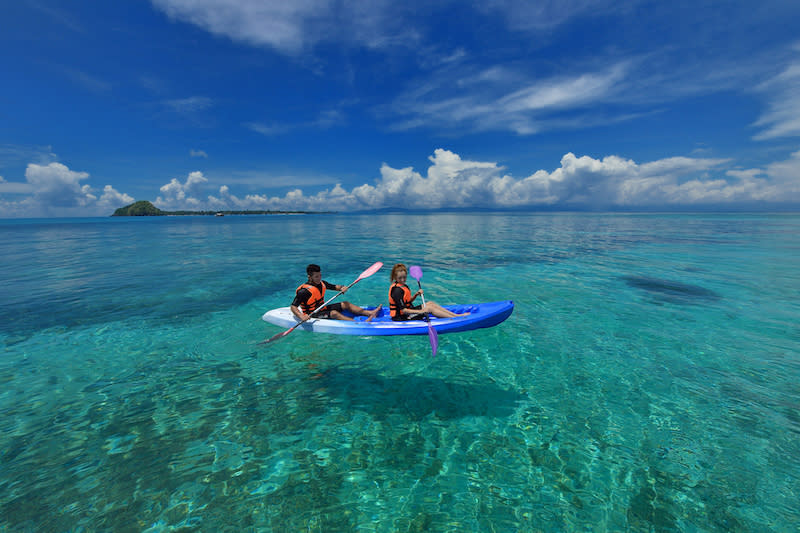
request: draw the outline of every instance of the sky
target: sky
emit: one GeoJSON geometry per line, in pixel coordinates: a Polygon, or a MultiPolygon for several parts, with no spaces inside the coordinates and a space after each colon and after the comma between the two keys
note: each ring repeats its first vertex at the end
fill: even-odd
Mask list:
{"type": "Polygon", "coordinates": [[[348,212],[389,209],[610,210],[798,210],[800,206],[800,3],[795,0],[735,1],[515,0],[450,1],[328,0],[118,0],[113,2],[42,0],[0,2],[0,218],[104,216],[136,200],[149,200],[163,210],[318,210],[348,212]]]}

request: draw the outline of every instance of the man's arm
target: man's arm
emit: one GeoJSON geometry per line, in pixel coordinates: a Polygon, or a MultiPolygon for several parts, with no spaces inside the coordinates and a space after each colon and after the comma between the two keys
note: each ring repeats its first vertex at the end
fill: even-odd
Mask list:
{"type": "Polygon", "coordinates": [[[323,280],[323,282],[325,285],[326,289],[331,290],[338,292],[343,292],[343,293],[347,291],[347,287],[345,286],[333,284],[323,280]]]}
{"type": "Polygon", "coordinates": [[[292,305],[290,307],[291,312],[295,315],[295,316],[298,320],[303,321],[307,320],[308,316],[304,313],[302,311],[299,307],[292,305]]]}
{"type": "Polygon", "coordinates": [[[301,305],[307,302],[311,295],[310,291],[306,289],[300,289],[297,293],[290,307],[290,309],[297,318],[302,321],[307,320],[308,316],[300,309],[300,305],[301,305]]]}

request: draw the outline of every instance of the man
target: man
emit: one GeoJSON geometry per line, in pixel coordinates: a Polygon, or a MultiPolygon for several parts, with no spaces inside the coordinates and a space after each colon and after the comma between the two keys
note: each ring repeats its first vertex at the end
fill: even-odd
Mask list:
{"type": "MultiPolygon", "coordinates": [[[[301,321],[308,319],[309,315],[319,308],[325,301],[326,289],[344,293],[347,291],[347,286],[335,285],[321,279],[321,268],[315,264],[308,264],[307,269],[308,281],[297,288],[295,298],[290,307],[293,314],[301,321]]],[[[354,315],[367,316],[370,322],[380,310],[380,306],[371,312],[349,302],[345,301],[340,303],[333,303],[326,306],[314,314],[314,318],[328,318],[340,320],[354,320],[342,312],[347,311],[354,315]]]]}

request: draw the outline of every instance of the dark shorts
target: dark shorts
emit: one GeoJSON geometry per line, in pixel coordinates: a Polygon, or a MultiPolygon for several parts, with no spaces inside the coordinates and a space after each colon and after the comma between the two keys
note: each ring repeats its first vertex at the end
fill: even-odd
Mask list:
{"type": "Polygon", "coordinates": [[[330,311],[337,311],[341,313],[343,311],[341,303],[333,303],[326,306],[317,312],[313,317],[320,318],[330,318],[330,311]]]}
{"type": "MultiPolygon", "coordinates": [[[[426,314],[422,313],[411,315],[406,315],[398,313],[395,317],[391,319],[394,321],[423,320],[426,314]]],[[[420,305],[415,306],[410,306],[405,309],[421,309],[420,305]]]]}

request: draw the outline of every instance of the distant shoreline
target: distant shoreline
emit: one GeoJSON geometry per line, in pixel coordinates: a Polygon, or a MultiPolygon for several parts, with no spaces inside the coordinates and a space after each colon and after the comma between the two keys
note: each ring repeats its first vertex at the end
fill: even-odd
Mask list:
{"type": "MultiPolygon", "coordinates": [[[[261,210],[243,210],[241,211],[177,211],[171,212],[167,211],[163,211],[161,215],[155,215],[158,216],[206,216],[249,215],[293,214],[333,214],[333,211],[324,212],[314,211],[283,211],[261,210]]],[[[121,215],[124,216],[138,216],[136,215],[121,215]]]]}
{"type": "Polygon", "coordinates": [[[330,211],[321,212],[317,211],[293,211],[271,210],[234,210],[212,211],[205,210],[199,211],[190,211],[186,210],[172,211],[163,211],[157,208],[149,201],[138,201],[134,203],[116,210],[111,216],[119,217],[120,216],[215,216],[238,215],[261,215],[284,214],[330,214],[336,212],[330,211]]]}

